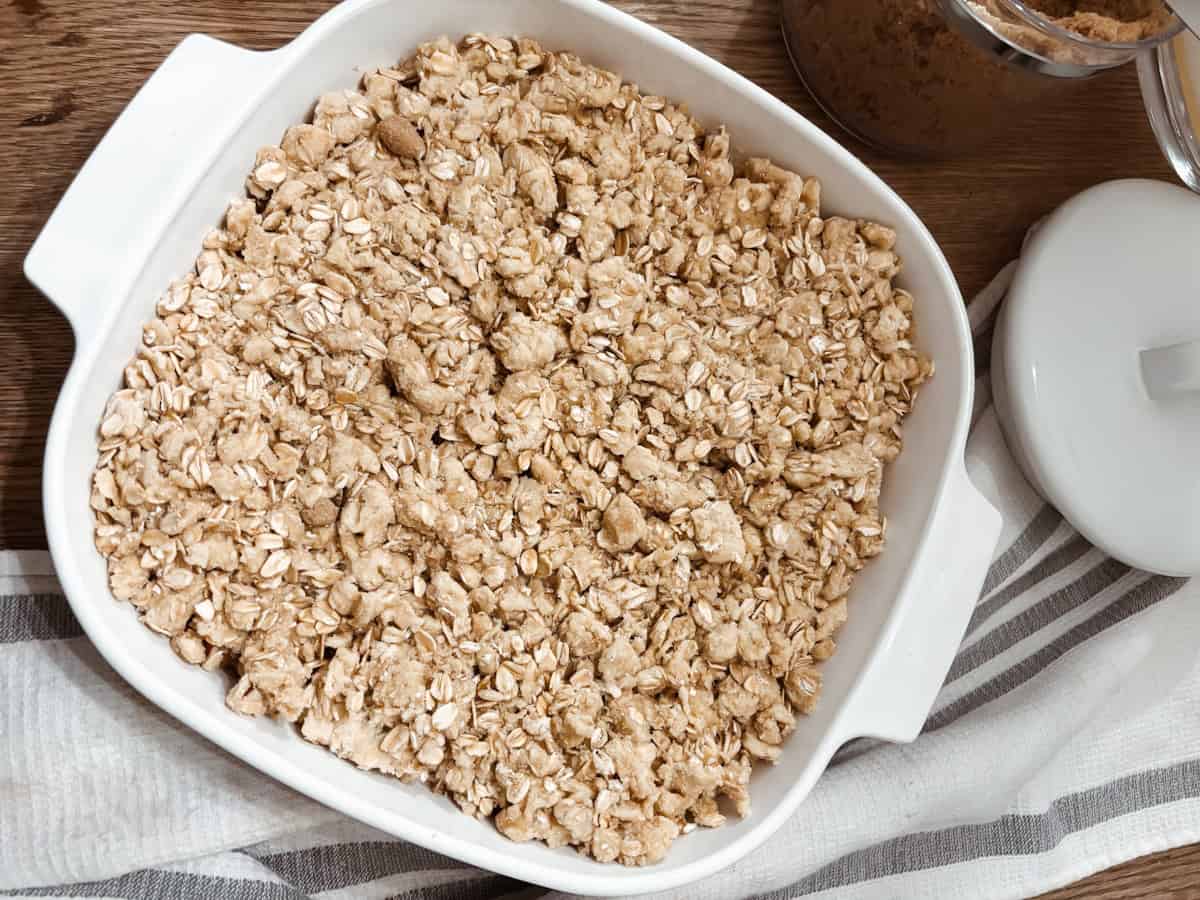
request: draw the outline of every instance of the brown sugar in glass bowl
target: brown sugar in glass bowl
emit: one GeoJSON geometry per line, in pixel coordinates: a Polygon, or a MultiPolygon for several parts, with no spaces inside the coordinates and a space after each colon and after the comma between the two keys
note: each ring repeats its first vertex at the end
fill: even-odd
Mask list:
{"type": "Polygon", "coordinates": [[[973,150],[1000,134],[1009,122],[1069,92],[1084,78],[1126,62],[1171,38],[1184,26],[1159,0],[797,0],[782,0],[783,30],[794,65],[814,97],[835,120],[858,138],[883,149],[920,156],[955,155],[973,150]]]}

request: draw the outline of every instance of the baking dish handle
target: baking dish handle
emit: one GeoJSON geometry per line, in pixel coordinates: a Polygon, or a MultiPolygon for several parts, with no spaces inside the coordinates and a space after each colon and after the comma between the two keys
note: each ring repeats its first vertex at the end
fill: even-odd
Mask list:
{"type": "Polygon", "coordinates": [[[191,35],[180,43],[148,80],[116,120],[69,187],[26,257],[24,269],[28,279],[56,304],[71,323],[78,341],[97,332],[102,314],[116,306],[104,300],[129,289],[151,249],[148,243],[167,223],[161,220],[181,204],[163,202],[164,194],[187,194],[198,180],[227,136],[212,123],[229,121],[240,99],[251,100],[246,86],[262,75],[275,53],[254,52],[201,35],[191,35]]]}
{"type": "Polygon", "coordinates": [[[971,482],[962,461],[955,465],[928,539],[938,548],[937,554],[925,554],[907,589],[914,600],[858,691],[868,707],[860,719],[862,725],[850,737],[873,737],[895,742],[910,742],[919,735],[961,643],[1003,527],[1000,514],[971,482]]]}

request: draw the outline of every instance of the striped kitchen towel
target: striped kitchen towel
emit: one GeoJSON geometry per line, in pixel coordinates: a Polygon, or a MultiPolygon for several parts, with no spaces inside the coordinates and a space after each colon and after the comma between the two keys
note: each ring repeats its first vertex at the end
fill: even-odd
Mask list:
{"type": "MultiPolygon", "coordinates": [[[[798,813],[760,850],[721,874],[678,893],[693,900],[742,898],[1023,897],[1058,886],[1138,855],[1200,840],[1200,668],[1195,647],[1200,628],[1200,586],[1131,570],[1090,546],[1031,491],[1009,457],[991,408],[987,370],[990,326],[1010,275],[1007,270],[971,307],[981,375],[967,467],[975,482],[1004,514],[1005,530],[966,638],[920,739],[906,747],[859,741],[843,749],[798,813]]],[[[244,766],[145,702],[105,666],[73,620],[44,553],[0,553],[0,892],[9,896],[203,900],[543,897],[547,891],[462,865],[345,819],[244,766]]]]}

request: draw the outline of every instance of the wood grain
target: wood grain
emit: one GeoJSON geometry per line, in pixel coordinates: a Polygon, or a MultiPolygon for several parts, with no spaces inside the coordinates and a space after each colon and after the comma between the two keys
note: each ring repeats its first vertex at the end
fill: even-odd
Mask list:
{"type": "Polygon", "coordinates": [[[1197,900],[1200,896],[1200,845],[1191,845],[1136,859],[1059,890],[1042,895],[1038,900],[1197,900]]]}
{"type": "MultiPolygon", "coordinates": [[[[0,433],[0,548],[45,547],[40,501],[40,464],[50,412],[73,351],[73,336],[63,317],[23,279],[20,265],[29,246],[80,165],[126,103],[174,45],[189,33],[200,31],[253,48],[266,49],[283,44],[333,3],[324,0],[189,0],[0,0],[0,131],[6,138],[0,161],[0,433]]],[[[1133,72],[1126,69],[1083,84],[1071,101],[1012,124],[1008,137],[974,159],[934,162],[897,161],[855,144],[853,148],[909,201],[940,241],[967,297],[978,291],[1003,264],[1015,256],[1027,226],[1070,196],[1095,183],[1118,177],[1171,177],[1147,126],[1133,72]]],[[[836,129],[807,96],[791,71],[778,31],[778,0],[620,0],[616,5],[680,37],[758,82],[834,134],[836,129]]],[[[1080,897],[1115,898],[1186,896],[1200,880],[1200,849],[1194,846],[1130,864],[1053,895],[1057,900],[1080,897]]]]}

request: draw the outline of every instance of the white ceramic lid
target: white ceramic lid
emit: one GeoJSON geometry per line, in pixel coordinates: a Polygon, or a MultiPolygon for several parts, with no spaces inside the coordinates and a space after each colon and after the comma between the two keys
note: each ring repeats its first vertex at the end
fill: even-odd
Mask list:
{"type": "Polygon", "coordinates": [[[1085,538],[1130,566],[1170,575],[1200,575],[1200,198],[1181,188],[1154,181],[1131,180],[1106,183],[1075,197],[1050,216],[1030,238],[996,328],[992,370],[997,407],[1011,448],[1032,482],[1085,538]]]}

